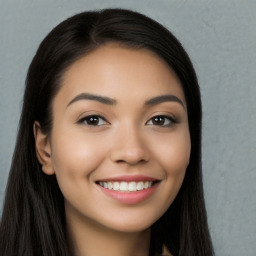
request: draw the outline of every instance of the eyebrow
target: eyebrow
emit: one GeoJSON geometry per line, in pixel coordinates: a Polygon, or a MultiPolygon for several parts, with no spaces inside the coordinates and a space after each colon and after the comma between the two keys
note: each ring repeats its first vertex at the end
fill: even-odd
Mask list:
{"type": "Polygon", "coordinates": [[[171,94],[167,94],[169,95],[163,95],[157,96],[146,101],[145,105],[155,105],[160,104],[166,102],[176,102],[182,105],[183,108],[185,108],[185,106],[182,100],[176,96],[171,94]]]}
{"type": "MultiPolygon", "coordinates": [[[[88,100],[97,101],[103,104],[110,105],[110,106],[115,105],[117,104],[117,100],[104,96],[102,96],[94,94],[86,93],[81,93],[74,98],[68,103],[67,107],[73,103],[82,100],[88,100]]],[[[166,102],[176,102],[180,104],[185,108],[183,101],[176,96],[171,94],[167,94],[169,95],[162,95],[154,97],[146,101],[145,104],[146,106],[149,105],[151,106],[159,104],[166,102]]]]}
{"type": "Polygon", "coordinates": [[[78,101],[81,100],[88,100],[97,101],[104,104],[109,105],[114,105],[118,102],[116,100],[108,97],[96,95],[94,94],[85,93],[81,93],[74,98],[68,103],[67,107],[73,103],[78,101]]]}

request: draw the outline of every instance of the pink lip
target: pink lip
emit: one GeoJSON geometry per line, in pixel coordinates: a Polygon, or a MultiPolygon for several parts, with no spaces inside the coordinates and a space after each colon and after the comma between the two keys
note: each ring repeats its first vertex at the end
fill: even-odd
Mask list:
{"type": "MultiPolygon", "coordinates": [[[[157,184],[156,184],[149,188],[134,192],[124,192],[107,189],[99,185],[98,185],[101,190],[102,191],[108,196],[122,203],[127,204],[137,204],[145,200],[151,196],[155,191],[157,188],[159,184],[158,182],[157,184]]],[[[125,180],[123,179],[122,179],[123,181],[125,180]]],[[[133,179],[132,179],[133,181],[135,180],[133,179]]]]}
{"type": "Polygon", "coordinates": [[[104,179],[99,180],[105,182],[110,181],[127,181],[125,182],[134,181],[158,181],[158,179],[143,175],[122,175],[124,176],[111,177],[104,179]]]}

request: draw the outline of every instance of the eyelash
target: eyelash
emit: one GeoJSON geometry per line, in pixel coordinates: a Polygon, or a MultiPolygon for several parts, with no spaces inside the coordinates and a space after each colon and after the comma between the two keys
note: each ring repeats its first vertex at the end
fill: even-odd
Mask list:
{"type": "MultiPolygon", "coordinates": [[[[169,127],[179,122],[172,116],[164,115],[157,115],[153,117],[148,121],[147,120],[146,125],[153,125],[161,127],[169,127]],[[154,124],[154,122],[160,122],[159,121],[164,123],[162,124],[154,124]],[[167,125],[166,123],[167,121],[167,125]]],[[[77,122],[89,126],[94,127],[98,127],[109,123],[105,118],[99,115],[89,115],[82,118],[77,122]],[[88,124],[88,122],[93,122],[95,121],[98,123],[96,124],[88,124]],[[103,120],[100,122],[103,124],[98,124],[99,120],[103,120]]]]}
{"type": "Polygon", "coordinates": [[[146,123],[152,122],[153,123],[149,125],[154,125],[153,121],[154,119],[157,123],[159,120],[164,122],[163,125],[155,124],[156,126],[165,127],[169,127],[177,123],[178,123],[175,117],[166,115],[157,115],[153,117],[146,123]],[[167,121],[168,119],[167,123],[168,122],[166,125],[166,119],[167,121]]]}
{"type": "Polygon", "coordinates": [[[105,125],[103,124],[88,124],[88,121],[95,121],[97,118],[98,120],[101,119],[105,124],[109,124],[104,117],[103,117],[99,115],[89,115],[87,116],[86,116],[80,119],[78,122],[79,123],[86,124],[84,125],[95,127],[105,125]],[[87,124],[84,123],[87,122],[87,124]]]}

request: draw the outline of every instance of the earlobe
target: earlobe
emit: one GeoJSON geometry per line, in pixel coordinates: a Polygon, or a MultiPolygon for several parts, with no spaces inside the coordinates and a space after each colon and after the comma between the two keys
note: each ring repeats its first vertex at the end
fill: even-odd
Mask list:
{"type": "Polygon", "coordinates": [[[42,166],[42,170],[45,174],[50,175],[56,174],[55,173],[52,162],[51,153],[51,148],[49,140],[48,135],[43,133],[40,125],[39,122],[35,121],[33,127],[35,141],[35,145],[36,153],[38,160],[42,166]]]}

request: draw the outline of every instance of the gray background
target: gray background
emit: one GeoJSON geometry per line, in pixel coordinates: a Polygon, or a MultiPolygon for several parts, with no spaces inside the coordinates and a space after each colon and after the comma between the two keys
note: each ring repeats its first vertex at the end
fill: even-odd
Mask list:
{"type": "Polygon", "coordinates": [[[256,1],[229,0],[207,1],[199,0],[189,1],[173,0],[99,1],[87,0],[65,1],[57,0],[53,1],[47,0],[42,1],[28,0],[0,0],[0,175],[0,212],[14,146],[22,99],[27,68],[40,42],[51,29],[64,19],[78,12],[91,9],[99,9],[107,7],[121,7],[136,10],[148,15],[168,27],[181,41],[191,57],[198,75],[202,93],[204,119],[203,124],[203,166],[205,195],[211,234],[217,256],[256,256],[256,250],[256,103],[256,1]]]}

